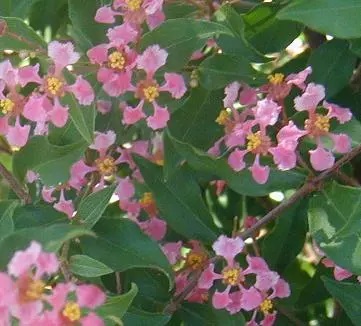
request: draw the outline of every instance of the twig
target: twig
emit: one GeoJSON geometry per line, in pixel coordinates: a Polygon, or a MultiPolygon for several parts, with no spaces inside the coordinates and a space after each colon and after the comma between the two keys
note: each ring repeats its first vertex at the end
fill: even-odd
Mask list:
{"type": "Polygon", "coordinates": [[[122,293],[122,289],[121,278],[120,272],[115,272],[116,286],[116,288],[117,294],[121,294],[122,293]]]}
{"type": "Polygon", "coordinates": [[[354,187],[360,187],[360,183],[355,179],[349,176],[341,171],[335,171],[336,176],[343,182],[347,185],[354,187]]]}
{"type": "Polygon", "coordinates": [[[1,162],[0,165],[0,175],[6,180],[10,187],[18,197],[26,203],[28,204],[32,201],[29,195],[22,185],[13,175],[1,162]]]}
{"type": "Polygon", "coordinates": [[[254,225],[250,228],[239,234],[243,239],[247,238],[253,234],[266,224],[275,219],[285,210],[291,206],[296,202],[310,193],[319,188],[321,183],[333,174],[338,171],[341,166],[348,162],[361,153],[361,145],[356,147],[340,159],[329,169],[321,173],[317,176],[307,182],[288,199],[283,202],[277,206],[269,212],[254,225]]]}

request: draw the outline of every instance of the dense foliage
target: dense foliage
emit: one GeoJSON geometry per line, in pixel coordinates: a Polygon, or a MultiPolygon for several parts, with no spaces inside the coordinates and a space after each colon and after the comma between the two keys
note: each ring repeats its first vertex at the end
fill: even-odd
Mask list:
{"type": "Polygon", "coordinates": [[[5,0],[0,3],[0,172],[3,181],[0,186],[0,325],[158,325],[361,325],[361,221],[360,155],[361,151],[361,2],[357,0],[248,0],[244,1],[180,0],[5,0]]]}

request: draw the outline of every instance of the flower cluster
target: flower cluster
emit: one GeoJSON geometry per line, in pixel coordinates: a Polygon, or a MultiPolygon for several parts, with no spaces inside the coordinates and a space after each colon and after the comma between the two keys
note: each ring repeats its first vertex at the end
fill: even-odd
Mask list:
{"type": "Polygon", "coordinates": [[[0,272],[0,325],[13,325],[16,319],[20,325],[49,325],[60,326],[67,325],[100,326],[104,325],[103,320],[93,310],[105,302],[106,297],[102,290],[96,286],[84,284],[80,285],[69,282],[63,283],[55,283],[51,277],[57,273],[59,268],[59,262],[55,254],[44,252],[39,243],[33,241],[26,250],[14,252],[15,253],[8,265],[8,273],[0,272]]]}
{"type": "Polygon", "coordinates": [[[216,155],[220,154],[221,145],[224,144],[230,153],[228,160],[230,166],[236,171],[241,171],[246,167],[248,158],[253,157],[253,163],[249,168],[255,181],[261,184],[267,183],[270,171],[266,158],[262,164],[262,157],[272,159],[277,168],[283,171],[295,168],[297,164],[297,155],[300,142],[307,139],[315,144],[316,148],[309,150],[310,162],[315,171],[322,171],[333,166],[335,160],[332,152],[344,154],[351,150],[351,142],[349,136],[343,133],[334,133],[330,131],[332,121],[343,124],[352,118],[350,110],[325,101],[325,88],[321,85],[310,83],[306,85],[305,82],[312,69],[309,67],[300,73],[289,75],[286,79],[281,73],[270,76],[268,84],[258,89],[253,89],[246,85],[235,82],[226,87],[225,92],[224,105],[227,109],[222,110],[216,121],[225,127],[225,135],[210,149],[210,153],[216,155]],[[290,120],[287,116],[284,100],[289,94],[294,84],[302,94],[294,98],[294,109],[298,112],[290,120]],[[331,140],[333,146],[331,151],[327,146],[327,138],[331,140]],[[302,112],[307,112],[307,118],[303,117],[302,112]],[[272,137],[276,132],[276,137],[272,137]]]}
{"type": "Polygon", "coordinates": [[[235,258],[244,250],[244,243],[241,238],[229,238],[221,235],[213,245],[213,249],[217,257],[225,259],[226,264],[222,267],[212,262],[208,266],[203,272],[198,282],[198,288],[208,290],[213,286],[215,282],[220,283],[213,295],[212,300],[213,306],[217,309],[227,309],[232,315],[242,310],[247,311],[253,311],[252,317],[247,325],[251,326],[260,325],[272,325],[276,318],[276,314],[274,302],[279,298],[284,298],[290,296],[290,289],[288,283],[280,277],[278,273],[270,270],[267,264],[263,258],[246,255],[247,266],[242,266],[235,258]],[[259,313],[264,317],[258,325],[259,313]]]}

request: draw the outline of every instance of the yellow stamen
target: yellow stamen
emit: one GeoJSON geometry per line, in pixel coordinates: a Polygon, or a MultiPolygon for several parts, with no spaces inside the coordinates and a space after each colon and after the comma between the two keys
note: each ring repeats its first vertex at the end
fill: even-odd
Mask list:
{"type": "Polygon", "coordinates": [[[270,83],[274,85],[278,85],[282,83],[284,81],[284,77],[286,77],[281,73],[276,73],[272,75],[267,76],[270,83]]]}
{"type": "Polygon", "coordinates": [[[273,309],[273,304],[271,300],[269,299],[265,299],[261,304],[260,306],[260,310],[265,314],[269,314],[273,309]]]}
{"type": "Polygon", "coordinates": [[[43,293],[45,288],[45,284],[43,281],[39,280],[34,280],[32,281],[31,281],[26,290],[24,299],[26,300],[24,301],[34,301],[40,299],[43,293]]]}
{"type": "Polygon", "coordinates": [[[207,258],[208,258],[206,254],[202,252],[198,252],[192,251],[188,253],[186,257],[186,266],[192,268],[190,269],[196,270],[202,267],[207,260],[207,258]]]}
{"type": "Polygon", "coordinates": [[[140,8],[142,4],[142,0],[126,0],[126,2],[127,6],[130,11],[135,11],[139,9],[140,9],[140,8]]]}
{"type": "Polygon", "coordinates": [[[62,312],[62,315],[72,322],[78,321],[81,317],[81,311],[79,306],[77,303],[70,301],[65,306],[65,307],[62,312]]]}
{"type": "Polygon", "coordinates": [[[330,124],[329,120],[330,120],[327,116],[319,115],[317,115],[316,118],[316,120],[314,124],[316,128],[317,128],[321,131],[326,132],[328,132],[330,128],[330,124]]]}
{"type": "Polygon", "coordinates": [[[239,268],[229,268],[227,269],[226,269],[222,272],[223,282],[224,283],[228,285],[234,286],[239,284],[241,279],[241,269],[239,268]]]}
{"type": "Polygon", "coordinates": [[[115,160],[111,157],[107,157],[109,156],[102,158],[98,158],[95,162],[97,168],[100,173],[104,176],[109,176],[113,175],[116,171],[116,167],[115,160]]]}
{"type": "Polygon", "coordinates": [[[228,110],[221,110],[219,115],[215,121],[220,125],[226,125],[227,121],[228,123],[229,117],[229,112],[226,111],[228,110]]]}
{"type": "Polygon", "coordinates": [[[14,102],[7,98],[0,100],[0,109],[3,114],[11,113],[13,111],[15,104],[14,102]]]}
{"type": "Polygon", "coordinates": [[[48,77],[46,80],[46,88],[49,93],[54,96],[61,96],[63,93],[63,89],[64,83],[59,79],[55,77],[48,77]]]}
{"type": "Polygon", "coordinates": [[[249,134],[247,137],[247,150],[252,151],[257,150],[258,147],[262,145],[262,142],[261,133],[259,130],[258,132],[249,134]]]}
{"type": "Polygon", "coordinates": [[[153,102],[159,95],[158,87],[153,85],[146,87],[143,89],[143,93],[146,100],[150,102],[153,102]]]}
{"type": "Polygon", "coordinates": [[[142,195],[144,196],[139,200],[139,203],[143,206],[148,206],[154,204],[154,200],[153,196],[151,192],[146,192],[142,195]]]}
{"type": "Polygon", "coordinates": [[[110,68],[115,69],[121,70],[124,69],[125,63],[126,62],[125,57],[122,53],[118,51],[113,51],[108,57],[108,64],[110,68]]]}

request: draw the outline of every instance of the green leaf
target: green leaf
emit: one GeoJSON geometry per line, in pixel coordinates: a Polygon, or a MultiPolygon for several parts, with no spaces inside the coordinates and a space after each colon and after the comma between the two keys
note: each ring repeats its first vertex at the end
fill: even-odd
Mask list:
{"type": "Polygon", "coordinates": [[[93,136],[95,128],[95,121],[96,113],[95,104],[88,106],[81,106],[76,99],[73,94],[67,93],[62,99],[62,103],[69,106],[69,111],[71,120],[80,134],[88,144],[91,144],[93,140],[93,136]]]}
{"type": "Polygon", "coordinates": [[[35,51],[39,50],[44,51],[46,44],[44,40],[29,26],[21,19],[13,17],[0,17],[0,21],[3,20],[7,23],[7,30],[5,34],[0,37],[0,50],[12,50],[17,51],[24,50],[35,51]]]}
{"type": "Polygon", "coordinates": [[[4,238],[13,232],[15,228],[13,218],[14,212],[18,205],[19,205],[19,201],[15,200],[14,201],[10,201],[6,202],[6,208],[2,214],[0,220],[0,240],[4,238]]]}
{"type": "Polygon", "coordinates": [[[167,70],[179,70],[187,63],[193,52],[202,48],[207,40],[218,34],[227,34],[232,35],[232,32],[225,26],[214,22],[182,18],[178,19],[170,19],[166,21],[158,27],[144,35],[141,41],[141,49],[143,50],[150,45],[157,44],[168,52],[168,56],[166,66],[167,70]]]}
{"type": "Polygon", "coordinates": [[[58,224],[47,227],[42,227],[28,228],[17,231],[4,238],[0,242],[0,268],[3,269],[6,265],[16,250],[22,250],[28,246],[30,242],[34,240],[39,242],[42,244],[45,251],[58,251],[65,242],[74,238],[78,238],[86,235],[90,236],[94,235],[92,232],[84,228],[75,226],[68,224],[58,224]]]}
{"type": "Polygon", "coordinates": [[[262,255],[267,261],[271,269],[274,269],[281,273],[297,256],[304,246],[307,230],[308,232],[307,219],[308,200],[304,200],[294,205],[279,217],[273,230],[265,238],[262,243],[262,255]]]}
{"type": "Polygon", "coordinates": [[[168,322],[172,316],[159,313],[152,313],[131,307],[124,316],[123,321],[124,325],[150,326],[163,326],[168,325],[168,322]]]}
{"type": "Polygon", "coordinates": [[[243,81],[251,85],[262,81],[262,77],[257,76],[258,74],[252,67],[247,59],[243,57],[237,57],[221,54],[216,54],[208,58],[201,63],[199,67],[200,77],[200,83],[204,88],[212,90],[215,89],[223,88],[230,83],[234,81],[243,81]],[[256,81],[256,75],[258,78],[256,81]]]}
{"type": "Polygon", "coordinates": [[[200,325],[205,326],[217,326],[221,325],[234,326],[240,326],[245,325],[245,320],[242,314],[238,313],[233,315],[224,310],[217,310],[209,304],[184,303],[181,308],[179,312],[181,317],[184,321],[184,326],[196,326],[200,325]]]}
{"type": "Polygon", "coordinates": [[[48,205],[34,204],[17,207],[13,215],[13,219],[15,226],[16,230],[27,228],[37,227],[41,226],[46,227],[56,224],[69,222],[67,218],[64,213],[55,210],[52,206],[48,205]]]}
{"type": "Polygon", "coordinates": [[[223,130],[215,121],[223,107],[223,103],[222,100],[224,96],[223,91],[209,91],[200,87],[193,90],[192,91],[190,96],[182,106],[173,114],[169,123],[168,124],[168,128],[173,136],[182,141],[193,145],[204,150],[208,150],[214,143],[218,139],[222,136],[223,130]]]}
{"type": "Polygon", "coordinates": [[[350,40],[350,50],[359,57],[361,57],[361,38],[356,39],[350,40]]]}
{"type": "Polygon", "coordinates": [[[98,277],[104,275],[109,274],[113,272],[113,270],[101,262],[94,259],[86,255],[74,255],[70,257],[70,271],[75,274],[85,277],[98,277]]]}
{"type": "Polygon", "coordinates": [[[137,284],[132,283],[131,288],[127,293],[117,296],[108,298],[106,302],[100,307],[96,311],[98,315],[106,319],[117,320],[121,320],[127,311],[138,292],[137,284]]]}
{"type": "Polygon", "coordinates": [[[361,325],[361,313],[360,315],[361,307],[361,288],[360,284],[356,284],[344,282],[340,282],[324,277],[323,276],[323,281],[327,289],[334,298],[339,302],[342,307],[346,312],[349,318],[350,318],[354,325],[361,325]]]}
{"type": "Polygon", "coordinates": [[[31,8],[35,3],[39,1],[40,0],[2,0],[0,4],[0,15],[3,16],[26,18],[31,8]]]}
{"type": "Polygon", "coordinates": [[[241,15],[237,12],[229,5],[223,5],[220,9],[215,12],[214,17],[217,22],[225,25],[231,30],[233,34],[232,36],[223,34],[218,37],[217,41],[217,45],[221,47],[223,53],[231,55],[238,57],[242,57],[254,62],[263,62],[268,59],[257,51],[246,39],[244,33],[245,28],[243,19],[241,15]]]}
{"type": "Polygon", "coordinates": [[[51,145],[46,137],[36,136],[29,140],[26,146],[14,155],[13,168],[15,174],[20,180],[24,179],[27,171],[32,170],[39,173],[43,183],[47,185],[55,185],[67,181],[70,176],[70,169],[71,165],[81,158],[87,145],[84,141],[64,146],[51,145]]]}
{"type": "Polygon", "coordinates": [[[110,25],[105,24],[97,23],[94,19],[97,9],[104,5],[110,4],[111,0],[69,0],[69,17],[71,21],[73,29],[72,34],[80,48],[85,52],[90,48],[100,43],[104,43],[105,39],[106,32],[110,25]]]}
{"type": "Polygon", "coordinates": [[[280,171],[275,168],[270,167],[270,174],[269,179],[266,184],[262,185],[256,183],[247,169],[240,172],[234,172],[224,158],[215,158],[197,149],[170,136],[179,154],[183,156],[191,167],[197,171],[210,174],[213,178],[213,180],[225,180],[228,186],[236,192],[243,195],[252,196],[263,196],[275,191],[296,188],[304,182],[305,176],[295,171],[280,171]]]}
{"type": "Polygon", "coordinates": [[[360,219],[361,209],[361,189],[345,186],[341,186],[335,182],[320,193],[314,196],[310,202],[309,215],[309,222],[310,232],[323,252],[338,265],[358,275],[361,275],[361,262],[358,258],[361,254],[361,243],[360,239],[361,233],[361,223],[360,219]]]}
{"type": "Polygon", "coordinates": [[[326,89],[326,93],[328,98],[333,96],[343,89],[348,84],[356,63],[357,58],[349,49],[348,42],[340,40],[332,40],[332,41],[325,43],[311,53],[308,63],[313,69],[310,79],[312,81],[324,85],[326,89]]]}
{"type": "Polygon", "coordinates": [[[202,199],[199,187],[189,172],[185,168],[179,169],[166,181],[163,177],[162,168],[139,156],[135,156],[134,159],[147,185],[153,193],[162,217],[166,220],[169,226],[178,233],[190,239],[197,239],[209,243],[213,242],[216,238],[216,234],[211,226],[212,218],[202,199]]]}
{"type": "Polygon", "coordinates": [[[266,54],[268,53],[279,52],[283,50],[297,38],[301,32],[302,27],[301,24],[287,21],[280,21],[276,19],[276,16],[280,7],[279,5],[271,3],[262,4],[249,11],[246,15],[243,16],[245,27],[245,35],[248,41],[259,51],[266,54]]]}
{"type": "Polygon", "coordinates": [[[79,205],[77,212],[77,217],[81,219],[85,226],[91,228],[96,224],[101,217],[109,203],[110,199],[114,192],[116,185],[114,184],[101,190],[93,193],[82,199],[79,205]]]}
{"type": "Polygon", "coordinates": [[[89,237],[85,238],[81,241],[81,246],[84,253],[89,256],[103,263],[115,271],[124,271],[133,268],[150,268],[159,270],[167,276],[171,287],[173,283],[173,273],[168,261],[157,243],[144,234],[135,223],[126,219],[115,219],[109,218],[101,220],[95,225],[94,230],[97,236],[96,238],[89,237]]]}
{"type": "Polygon", "coordinates": [[[341,1],[337,0],[299,0],[297,1],[293,1],[278,13],[277,18],[284,20],[291,20],[300,22],[313,29],[324,34],[328,34],[338,38],[354,38],[361,37],[361,25],[359,23],[361,12],[361,2],[358,0],[345,0],[341,1]]]}

